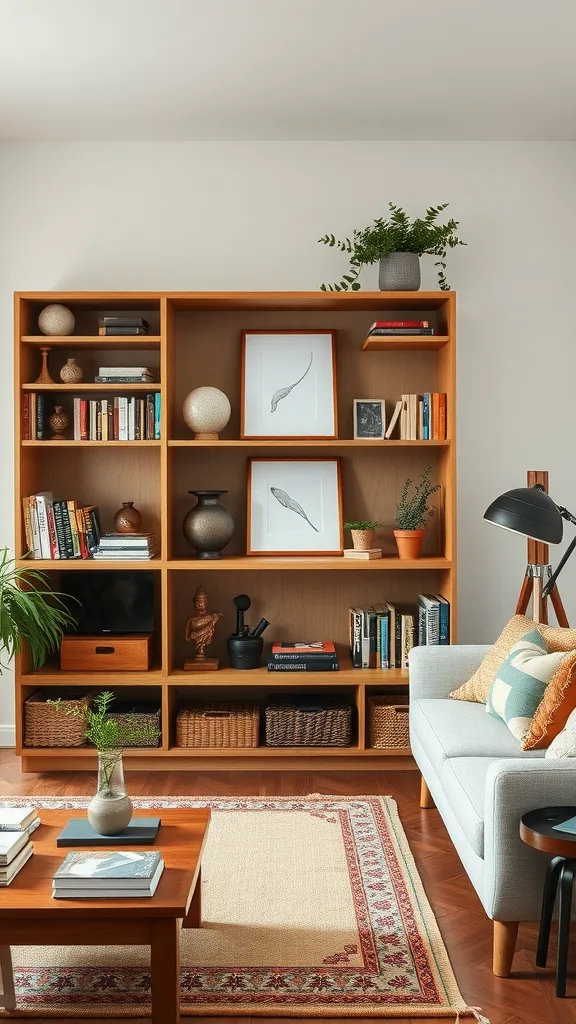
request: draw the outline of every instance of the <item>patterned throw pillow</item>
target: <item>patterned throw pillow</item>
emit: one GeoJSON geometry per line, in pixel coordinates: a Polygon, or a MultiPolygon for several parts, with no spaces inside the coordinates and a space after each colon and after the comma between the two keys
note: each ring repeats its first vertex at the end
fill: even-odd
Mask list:
{"type": "Polygon", "coordinates": [[[542,699],[545,689],[562,662],[568,655],[564,652],[549,652],[548,646],[538,629],[533,629],[514,645],[508,656],[498,670],[488,696],[486,711],[494,717],[503,719],[514,736],[521,742],[529,730],[535,713],[542,699]]]}
{"type": "MultiPolygon", "coordinates": [[[[496,676],[496,672],[515,644],[530,630],[535,628],[534,621],[522,615],[515,615],[508,623],[489,652],[471,678],[450,694],[451,698],[481,703],[486,703],[488,694],[496,676]]],[[[550,651],[570,651],[576,649],[576,630],[539,624],[537,628],[545,640],[550,651]]]]}
{"type": "Polygon", "coordinates": [[[546,689],[532,721],[528,732],[522,742],[522,749],[544,749],[549,747],[551,743],[563,730],[572,712],[576,707],[576,649],[567,654],[553,675],[546,689]]]}
{"type": "Polygon", "coordinates": [[[576,757],[576,709],[569,716],[564,729],[555,738],[546,752],[545,758],[560,759],[576,757]]]}

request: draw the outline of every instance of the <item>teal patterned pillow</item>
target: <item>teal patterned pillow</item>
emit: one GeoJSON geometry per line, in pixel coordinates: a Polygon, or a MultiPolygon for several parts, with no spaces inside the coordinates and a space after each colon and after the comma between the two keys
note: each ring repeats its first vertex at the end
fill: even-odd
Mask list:
{"type": "Polygon", "coordinates": [[[527,633],[512,648],[508,656],[500,666],[489,692],[486,709],[492,716],[504,720],[512,734],[521,742],[529,730],[532,720],[550,680],[561,663],[567,656],[567,652],[561,651],[550,653],[546,642],[537,628],[527,633]]]}

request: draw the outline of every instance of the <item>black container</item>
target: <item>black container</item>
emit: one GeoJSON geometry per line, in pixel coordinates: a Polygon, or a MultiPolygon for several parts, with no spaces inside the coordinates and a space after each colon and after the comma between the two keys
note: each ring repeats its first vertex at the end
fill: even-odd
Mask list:
{"type": "Polygon", "coordinates": [[[230,666],[235,669],[245,670],[260,668],[263,649],[263,641],[262,637],[238,636],[230,635],[227,640],[227,649],[230,666]]]}

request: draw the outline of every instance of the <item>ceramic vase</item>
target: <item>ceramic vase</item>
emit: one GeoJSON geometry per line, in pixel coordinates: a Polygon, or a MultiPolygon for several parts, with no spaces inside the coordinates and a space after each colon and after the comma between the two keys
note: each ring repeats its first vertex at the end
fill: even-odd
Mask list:
{"type": "Polygon", "coordinates": [[[352,543],[355,550],[368,550],[373,547],[374,529],[356,530],[352,529],[351,532],[352,543]]]}
{"type": "Polygon", "coordinates": [[[42,334],[49,336],[67,336],[71,335],[75,325],[75,317],[71,310],[60,304],[48,304],[40,313],[38,319],[38,326],[42,334]]]}
{"type": "Polygon", "coordinates": [[[419,254],[407,252],[397,252],[381,258],[379,266],[379,288],[383,291],[415,291],[419,289],[421,281],[419,254]]]}
{"type": "Polygon", "coordinates": [[[56,405],[53,412],[49,418],[48,422],[53,432],[51,440],[64,440],[65,438],[64,432],[68,426],[69,422],[68,416],[61,405],[56,405]]]}
{"type": "Polygon", "coordinates": [[[116,835],[124,830],[132,819],[133,808],[125,787],[122,755],[121,751],[98,751],[98,775],[97,792],[90,802],[88,809],[88,820],[97,833],[101,835],[116,835]]]}
{"type": "Polygon", "coordinates": [[[66,364],[64,364],[60,371],[60,377],[63,382],[68,384],[72,384],[81,382],[83,378],[83,370],[76,362],[74,358],[68,358],[66,364]]]}
{"type": "Polygon", "coordinates": [[[117,533],[126,534],[139,533],[142,523],[142,516],[139,510],[134,507],[134,501],[123,502],[121,508],[114,514],[114,526],[117,533]]]}
{"type": "Polygon", "coordinates": [[[182,408],[182,413],[185,423],[194,433],[194,439],[218,439],[219,433],[228,423],[231,413],[230,403],[226,395],[218,389],[213,387],[200,387],[189,393],[185,399],[182,408]]]}
{"type": "Polygon", "coordinates": [[[425,532],[423,529],[417,530],[394,530],[394,534],[396,541],[400,559],[417,559],[420,555],[425,532]]]}
{"type": "Polygon", "coordinates": [[[188,492],[198,498],[198,503],[186,515],[183,522],[183,530],[185,538],[196,551],[196,558],[201,559],[216,559],[221,557],[221,551],[231,540],[234,530],[234,521],[230,513],[221,505],[219,500],[221,495],[228,493],[227,490],[195,490],[188,492]]]}

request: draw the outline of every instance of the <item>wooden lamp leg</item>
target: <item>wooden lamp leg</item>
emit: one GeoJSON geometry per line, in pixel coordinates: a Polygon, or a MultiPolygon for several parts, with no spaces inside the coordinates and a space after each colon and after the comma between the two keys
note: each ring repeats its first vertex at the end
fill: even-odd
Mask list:
{"type": "Polygon", "coordinates": [[[420,807],[424,809],[431,809],[435,807],[434,800],[422,775],[421,777],[420,802],[420,807]]]}
{"type": "Polygon", "coordinates": [[[519,922],[503,922],[494,920],[493,925],[493,974],[498,977],[505,978],[510,976],[517,938],[519,922]]]}

